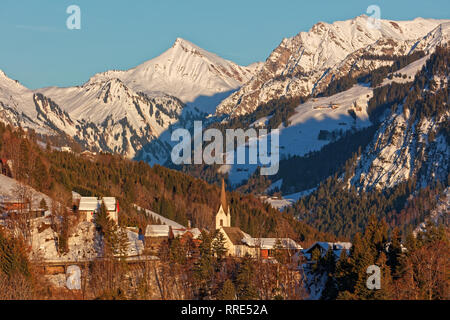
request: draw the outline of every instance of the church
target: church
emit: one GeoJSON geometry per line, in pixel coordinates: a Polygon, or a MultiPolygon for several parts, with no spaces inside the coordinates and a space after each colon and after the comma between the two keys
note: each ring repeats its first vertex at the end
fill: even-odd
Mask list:
{"type": "Polygon", "coordinates": [[[215,217],[215,228],[224,235],[225,241],[225,247],[227,250],[227,255],[237,257],[242,257],[248,254],[254,258],[259,257],[266,259],[270,259],[276,245],[284,250],[287,250],[290,256],[292,256],[303,248],[290,238],[254,238],[237,227],[231,227],[231,213],[226,198],[225,181],[222,179],[220,202],[220,206],[215,217]]]}

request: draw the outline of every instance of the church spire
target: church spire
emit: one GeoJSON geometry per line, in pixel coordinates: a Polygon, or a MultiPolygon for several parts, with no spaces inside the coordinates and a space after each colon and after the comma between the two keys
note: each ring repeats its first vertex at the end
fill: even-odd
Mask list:
{"type": "Polygon", "coordinates": [[[221,204],[223,209],[226,215],[227,213],[228,215],[228,209],[226,196],[225,185],[224,179],[222,178],[221,198],[221,204]]]}
{"type": "Polygon", "coordinates": [[[231,227],[231,219],[230,208],[227,203],[225,185],[224,179],[222,179],[221,193],[220,198],[220,206],[218,211],[215,217],[215,221],[216,229],[219,229],[223,227],[231,227]]]}

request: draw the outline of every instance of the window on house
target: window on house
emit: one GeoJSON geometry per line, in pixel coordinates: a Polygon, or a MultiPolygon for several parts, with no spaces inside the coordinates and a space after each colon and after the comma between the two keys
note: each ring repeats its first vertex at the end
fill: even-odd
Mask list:
{"type": "Polygon", "coordinates": [[[223,219],[220,219],[220,226],[223,226],[223,219]]]}

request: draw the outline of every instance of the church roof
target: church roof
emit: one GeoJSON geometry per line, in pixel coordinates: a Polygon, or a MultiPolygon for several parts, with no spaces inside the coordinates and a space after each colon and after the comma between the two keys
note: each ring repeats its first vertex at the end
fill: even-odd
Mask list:
{"type": "Polygon", "coordinates": [[[242,241],[245,237],[244,233],[237,227],[222,227],[222,228],[230,240],[234,245],[242,245],[243,243],[242,241]]]}

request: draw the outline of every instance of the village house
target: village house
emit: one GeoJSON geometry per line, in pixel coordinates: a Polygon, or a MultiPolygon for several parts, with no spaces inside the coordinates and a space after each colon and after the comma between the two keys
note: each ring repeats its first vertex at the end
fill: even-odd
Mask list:
{"type": "MultiPolygon", "coordinates": [[[[264,259],[273,259],[276,250],[282,250],[291,257],[303,248],[293,240],[288,238],[254,238],[250,235],[242,231],[240,228],[231,226],[231,212],[226,199],[225,184],[222,180],[221,199],[219,208],[215,217],[215,226],[218,231],[222,233],[225,241],[225,247],[227,251],[226,255],[237,257],[244,257],[247,253],[252,257],[260,257],[264,259]]],[[[176,223],[165,218],[160,217],[160,219],[165,219],[165,224],[153,225],[147,225],[144,234],[142,235],[146,250],[155,255],[163,245],[169,245],[172,240],[178,238],[183,243],[190,242],[194,244],[194,247],[199,245],[201,241],[201,231],[197,228],[186,228],[176,223]]]]}
{"type": "Polygon", "coordinates": [[[77,209],[82,220],[89,221],[87,222],[92,222],[94,218],[95,213],[99,212],[102,203],[104,203],[109,218],[117,224],[118,224],[119,203],[115,197],[105,197],[101,198],[93,197],[79,197],[79,204],[77,209]]]}
{"type": "Polygon", "coordinates": [[[320,257],[325,256],[328,250],[332,250],[336,260],[340,258],[342,251],[345,250],[347,255],[349,255],[352,244],[349,242],[317,242],[301,252],[305,258],[309,263],[314,263],[317,261],[313,261],[313,253],[315,250],[320,253],[320,257]]]}
{"type": "Polygon", "coordinates": [[[293,240],[289,238],[244,238],[243,241],[247,246],[252,247],[259,248],[259,254],[262,259],[268,259],[275,256],[275,250],[282,250],[290,256],[292,256],[303,248],[293,240]]]}
{"type": "Polygon", "coordinates": [[[162,245],[166,245],[170,244],[170,241],[176,238],[180,239],[181,243],[183,244],[191,240],[194,244],[198,245],[200,240],[199,239],[201,232],[198,228],[172,228],[172,226],[166,225],[147,225],[145,232],[144,237],[145,248],[149,251],[153,253],[157,253],[162,245]]]}
{"type": "Polygon", "coordinates": [[[14,216],[15,213],[22,212],[30,210],[30,206],[29,202],[24,202],[16,199],[12,199],[8,197],[1,197],[0,200],[0,219],[3,220],[14,216]]]}
{"type": "Polygon", "coordinates": [[[157,253],[162,245],[169,245],[169,239],[173,239],[174,236],[171,227],[167,225],[147,225],[144,236],[144,242],[145,248],[153,253],[157,253]]]}
{"type": "Polygon", "coordinates": [[[3,212],[16,211],[31,210],[31,206],[30,201],[26,200],[15,199],[7,197],[2,197],[0,200],[0,211],[3,212]]]}
{"type": "Polygon", "coordinates": [[[36,218],[45,216],[46,210],[45,208],[40,208],[33,206],[29,200],[25,199],[20,199],[14,198],[7,196],[0,196],[0,218],[4,219],[8,217],[12,217],[17,214],[26,214],[30,218],[36,218]]]}

